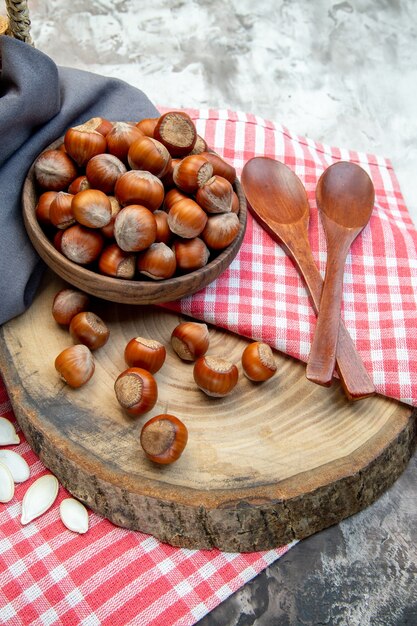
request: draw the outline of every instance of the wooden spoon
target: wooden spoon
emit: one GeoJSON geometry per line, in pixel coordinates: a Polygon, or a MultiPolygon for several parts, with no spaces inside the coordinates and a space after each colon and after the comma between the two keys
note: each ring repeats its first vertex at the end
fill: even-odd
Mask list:
{"type": "MultiPolygon", "coordinates": [[[[304,279],[313,301],[316,311],[318,311],[323,283],[322,278],[312,255],[308,237],[309,206],[306,192],[299,178],[284,164],[266,157],[255,157],[247,162],[242,171],[241,182],[249,204],[249,209],[256,219],[273,238],[283,245],[290,254],[304,279]]],[[[350,400],[357,400],[375,394],[375,389],[351,338],[341,321],[337,349],[337,365],[342,384],[346,394],[350,400]]]]}
{"type": "Polygon", "coordinates": [[[316,197],[327,241],[327,264],[318,317],[306,372],[307,379],[322,385],[331,385],[335,364],[343,286],[343,277],[346,258],[352,243],[369,221],[374,204],[374,189],[373,184],[367,173],[360,167],[353,163],[340,161],[325,170],[318,182],[316,190],[316,197]]]}

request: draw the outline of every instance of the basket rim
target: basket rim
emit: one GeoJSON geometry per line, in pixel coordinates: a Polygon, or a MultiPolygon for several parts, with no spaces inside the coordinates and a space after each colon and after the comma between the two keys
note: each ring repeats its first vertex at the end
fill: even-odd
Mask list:
{"type": "Polygon", "coordinates": [[[6,5],[8,25],[4,32],[5,35],[11,36],[33,46],[33,41],[30,34],[31,24],[27,0],[5,0],[5,5],[6,5]]]}

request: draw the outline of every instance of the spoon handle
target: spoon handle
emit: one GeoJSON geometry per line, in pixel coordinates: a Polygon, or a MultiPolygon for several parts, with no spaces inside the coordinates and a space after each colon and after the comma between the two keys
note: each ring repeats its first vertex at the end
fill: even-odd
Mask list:
{"type": "MultiPolygon", "coordinates": [[[[363,399],[375,394],[375,388],[351,337],[340,317],[337,344],[336,365],[344,391],[349,400],[353,401],[363,399]]],[[[281,237],[277,237],[273,229],[264,225],[270,234],[276,239],[285,245],[303,277],[311,296],[316,313],[319,309],[323,285],[323,280],[313,257],[307,236],[303,234],[303,229],[297,227],[293,230],[292,225],[287,225],[285,233],[281,232],[281,237]]]]}
{"type": "Polygon", "coordinates": [[[326,233],[328,250],[326,272],[320,302],[318,317],[306,371],[306,377],[311,381],[321,385],[327,386],[331,385],[336,361],[341,306],[343,290],[343,278],[346,259],[350,247],[353,241],[362,229],[350,229],[349,231],[328,219],[323,214],[322,218],[326,233]]]}

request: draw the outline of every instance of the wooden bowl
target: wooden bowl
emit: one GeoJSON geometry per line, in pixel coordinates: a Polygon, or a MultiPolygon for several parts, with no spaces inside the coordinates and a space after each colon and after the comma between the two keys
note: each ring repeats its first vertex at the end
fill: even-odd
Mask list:
{"type": "MultiPolygon", "coordinates": [[[[240,184],[237,180],[234,184],[234,189],[238,196],[240,207],[239,213],[240,229],[236,238],[229,246],[218,254],[204,268],[168,279],[158,281],[148,280],[126,280],[104,276],[92,270],[77,264],[69,260],[56,249],[46,235],[36,218],[35,209],[39,193],[37,187],[34,174],[34,165],[32,165],[25,180],[23,189],[22,206],[24,223],[29,237],[38,254],[53,271],[70,284],[94,296],[117,303],[134,304],[151,304],[161,302],[173,301],[192,294],[202,289],[217,278],[230,264],[235,257],[241,245],[245,232],[247,216],[246,201],[240,184]]],[[[61,137],[46,149],[55,149],[64,142],[61,137]]]]}

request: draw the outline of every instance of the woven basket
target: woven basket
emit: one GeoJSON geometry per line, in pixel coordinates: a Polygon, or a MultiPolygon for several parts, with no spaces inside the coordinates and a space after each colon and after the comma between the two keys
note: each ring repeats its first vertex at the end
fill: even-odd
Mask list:
{"type": "Polygon", "coordinates": [[[4,34],[8,35],[32,45],[33,43],[30,33],[30,25],[31,27],[28,8],[26,0],[5,0],[6,7],[7,11],[8,19],[0,16],[0,35],[4,34]]]}

